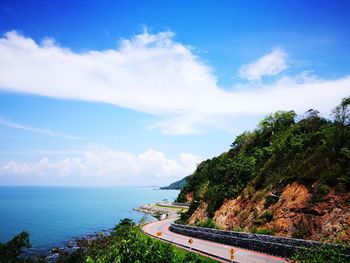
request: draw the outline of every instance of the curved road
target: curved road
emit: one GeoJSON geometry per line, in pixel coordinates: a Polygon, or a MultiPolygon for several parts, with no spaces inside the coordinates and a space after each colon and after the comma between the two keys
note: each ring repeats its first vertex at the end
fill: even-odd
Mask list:
{"type": "MultiPolygon", "coordinates": [[[[234,247],[222,244],[204,240],[196,238],[190,238],[193,240],[192,247],[194,250],[215,256],[221,258],[223,262],[230,262],[230,249],[234,248],[235,251],[234,256],[234,262],[245,263],[260,263],[264,262],[275,263],[287,262],[285,259],[252,251],[234,247]]],[[[150,223],[142,227],[142,229],[145,233],[150,235],[156,237],[183,247],[189,247],[189,242],[190,237],[171,232],[169,231],[169,227],[172,222],[177,219],[169,219],[150,223]],[[161,236],[157,236],[157,233],[161,233],[161,236]]]]}

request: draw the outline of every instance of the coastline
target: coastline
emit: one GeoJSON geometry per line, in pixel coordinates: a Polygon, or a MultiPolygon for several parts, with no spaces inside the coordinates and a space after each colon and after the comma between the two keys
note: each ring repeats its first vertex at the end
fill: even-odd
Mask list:
{"type": "MultiPolygon", "coordinates": [[[[63,257],[71,254],[81,249],[86,250],[93,241],[100,237],[107,237],[111,235],[113,228],[103,229],[100,231],[95,231],[88,234],[84,234],[80,236],[76,236],[61,243],[56,245],[51,246],[46,249],[42,249],[32,248],[24,251],[22,256],[34,259],[44,258],[48,263],[53,263],[63,257]]],[[[132,210],[145,215],[146,221],[144,222],[148,222],[152,221],[152,216],[154,220],[161,219],[170,218],[174,218],[178,216],[178,212],[186,208],[179,206],[173,205],[173,203],[157,202],[159,203],[144,205],[132,209],[132,210]]]]}
{"type": "MultiPolygon", "coordinates": [[[[32,248],[24,250],[21,257],[35,259],[45,259],[49,263],[54,263],[62,257],[67,256],[81,249],[86,250],[92,242],[98,238],[103,237],[107,237],[111,235],[113,231],[113,227],[108,229],[102,229],[101,231],[97,231],[79,236],[76,236],[70,239],[60,242],[60,244],[54,245],[44,249],[38,248],[32,248]]],[[[152,220],[150,217],[149,220],[144,221],[146,222],[151,222],[152,220]]]]}
{"type": "MultiPolygon", "coordinates": [[[[178,195],[178,191],[156,191],[156,187],[116,187],[112,186],[104,187],[71,187],[13,186],[9,187],[5,186],[0,186],[0,193],[2,216],[0,219],[0,227],[1,229],[0,242],[5,243],[9,241],[21,231],[27,231],[29,234],[29,240],[32,246],[30,249],[23,249],[22,256],[33,258],[40,255],[48,256],[52,255],[51,248],[64,248],[68,243],[74,239],[78,239],[99,233],[103,230],[107,230],[112,228],[124,218],[129,218],[138,223],[145,214],[133,210],[133,208],[149,203],[153,203],[162,200],[173,200],[178,195]],[[14,211],[18,211],[21,215],[17,217],[14,211]]],[[[147,221],[155,219],[147,213],[147,221]]]]}

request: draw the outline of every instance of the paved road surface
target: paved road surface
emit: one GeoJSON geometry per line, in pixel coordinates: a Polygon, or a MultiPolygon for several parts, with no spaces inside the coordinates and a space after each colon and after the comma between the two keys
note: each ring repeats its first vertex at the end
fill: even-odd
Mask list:
{"type": "MultiPolygon", "coordinates": [[[[209,241],[199,239],[195,238],[190,238],[193,240],[192,247],[195,250],[202,251],[202,252],[217,256],[226,260],[220,260],[224,262],[229,261],[230,257],[230,249],[234,248],[235,251],[234,256],[234,262],[245,263],[260,263],[265,262],[274,263],[287,262],[285,259],[256,252],[217,243],[209,241]]],[[[159,221],[147,224],[142,228],[144,232],[155,237],[157,236],[157,233],[161,232],[160,238],[168,241],[172,242],[181,246],[189,246],[188,240],[189,242],[190,237],[174,233],[169,231],[169,225],[176,219],[166,219],[168,220],[159,221]]]]}

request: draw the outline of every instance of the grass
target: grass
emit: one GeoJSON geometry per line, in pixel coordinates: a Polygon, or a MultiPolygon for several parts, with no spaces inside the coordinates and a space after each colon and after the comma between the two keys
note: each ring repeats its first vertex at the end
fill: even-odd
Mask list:
{"type": "MultiPolygon", "coordinates": [[[[184,259],[186,257],[186,253],[190,253],[187,250],[180,248],[174,245],[172,245],[174,248],[175,253],[180,257],[178,258],[184,259]]],[[[202,261],[201,262],[210,263],[219,262],[215,260],[208,257],[207,257],[197,254],[198,258],[202,261]]]]}
{"type": "Polygon", "coordinates": [[[180,207],[174,206],[169,206],[154,204],[152,204],[152,206],[160,208],[164,208],[172,210],[179,212],[185,212],[189,209],[187,208],[180,207]]]}
{"type": "Polygon", "coordinates": [[[193,252],[189,252],[189,251],[183,248],[177,246],[167,241],[163,241],[157,238],[148,236],[144,233],[141,234],[143,234],[145,238],[152,238],[156,240],[158,242],[164,242],[169,243],[172,247],[173,250],[178,257],[182,260],[188,257],[188,253],[192,253],[196,255],[193,256],[198,258],[198,261],[194,261],[196,262],[213,263],[219,262],[211,258],[198,254],[193,252]]]}

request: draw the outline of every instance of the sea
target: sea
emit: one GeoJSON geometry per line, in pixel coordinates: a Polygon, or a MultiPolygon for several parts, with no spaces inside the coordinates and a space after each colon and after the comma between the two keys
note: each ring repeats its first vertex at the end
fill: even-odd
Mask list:
{"type": "Polygon", "coordinates": [[[0,242],[7,241],[23,230],[29,231],[30,237],[30,241],[33,248],[30,250],[42,251],[46,251],[53,247],[59,247],[63,245],[72,238],[94,233],[106,229],[112,229],[122,218],[130,218],[137,222],[141,220],[144,214],[132,210],[144,204],[154,203],[160,201],[174,201],[180,191],[174,190],[159,190],[154,187],[82,187],[16,186],[0,186],[0,242]]]}

